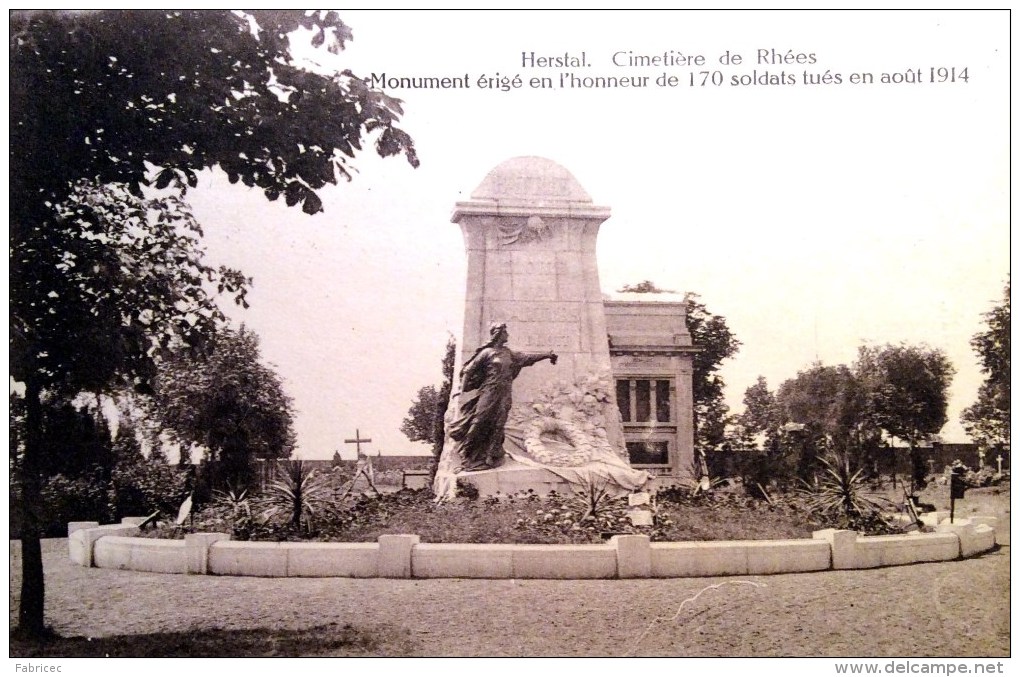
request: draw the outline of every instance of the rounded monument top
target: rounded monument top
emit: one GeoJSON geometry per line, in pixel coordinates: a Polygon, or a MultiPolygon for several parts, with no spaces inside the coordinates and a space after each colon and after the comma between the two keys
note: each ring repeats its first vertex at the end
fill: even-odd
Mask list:
{"type": "Polygon", "coordinates": [[[557,163],[545,158],[534,156],[524,156],[508,159],[492,169],[472,194],[472,199],[519,203],[577,202],[590,204],[593,200],[569,171],[557,163]]]}

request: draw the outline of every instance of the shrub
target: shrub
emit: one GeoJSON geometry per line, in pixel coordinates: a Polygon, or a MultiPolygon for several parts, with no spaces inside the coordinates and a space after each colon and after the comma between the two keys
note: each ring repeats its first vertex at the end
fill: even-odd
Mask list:
{"type": "Polygon", "coordinates": [[[831,527],[866,531],[872,534],[877,526],[887,522],[882,515],[883,508],[889,508],[888,501],[866,494],[867,487],[864,469],[854,467],[847,453],[830,453],[817,458],[824,471],[815,480],[814,484],[805,483],[802,492],[807,510],[831,527]]]}
{"type": "Polygon", "coordinates": [[[963,477],[964,483],[969,487],[985,487],[1000,483],[1004,479],[1004,475],[999,473],[992,468],[987,466],[976,471],[968,470],[963,477]]]}
{"type": "Polygon", "coordinates": [[[123,516],[141,516],[157,512],[175,518],[181,504],[188,494],[189,477],[187,472],[170,465],[163,461],[147,459],[140,456],[118,462],[112,470],[108,493],[109,512],[115,521],[123,516]]]}
{"type": "Polygon", "coordinates": [[[91,474],[79,477],[70,477],[60,474],[47,478],[44,483],[41,491],[42,501],[41,510],[44,534],[51,537],[67,535],[67,523],[73,521],[96,521],[104,524],[114,521],[108,503],[108,484],[104,479],[100,468],[94,468],[91,474]]]}
{"type": "Polygon", "coordinates": [[[589,518],[597,518],[607,510],[613,498],[609,488],[609,482],[604,478],[589,473],[581,479],[581,488],[575,491],[572,503],[575,510],[580,513],[579,522],[583,522],[589,518]]]}
{"type": "Polygon", "coordinates": [[[458,478],[456,481],[456,498],[465,498],[469,500],[476,500],[479,496],[479,490],[471,483],[458,478]]]}
{"type": "Polygon", "coordinates": [[[280,461],[280,466],[284,471],[281,478],[269,484],[258,501],[259,521],[268,524],[278,524],[282,519],[293,531],[308,533],[312,531],[316,520],[325,519],[334,507],[334,494],[332,486],[327,477],[320,477],[315,470],[303,464],[301,460],[280,461]]]}

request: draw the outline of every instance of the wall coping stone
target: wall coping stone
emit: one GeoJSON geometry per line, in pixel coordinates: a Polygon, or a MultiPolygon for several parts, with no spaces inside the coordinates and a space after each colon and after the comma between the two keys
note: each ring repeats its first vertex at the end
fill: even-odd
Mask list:
{"type": "Polygon", "coordinates": [[[138,546],[139,550],[187,549],[187,573],[208,575],[210,551],[245,553],[246,560],[263,552],[274,562],[283,556],[283,572],[269,575],[285,575],[288,552],[348,553],[378,551],[377,577],[414,578],[415,552],[429,560],[420,577],[458,577],[456,571],[474,571],[474,577],[514,577],[523,573],[528,577],[569,577],[568,572],[580,572],[578,578],[606,578],[607,554],[615,558],[615,578],[642,578],[654,576],[652,556],[685,557],[684,552],[708,555],[717,572],[695,568],[698,576],[730,575],[734,571],[747,569],[750,553],[777,550],[769,559],[766,574],[804,571],[803,558],[813,551],[816,567],[821,546],[830,548],[829,570],[870,567],[864,562],[887,561],[879,553],[859,561],[857,553],[895,552],[894,564],[907,564],[969,557],[995,548],[995,527],[980,521],[943,525],[934,533],[910,533],[901,535],[861,536],[855,532],[831,529],[815,531],[810,539],[786,539],[753,541],[651,542],[647,535],[617,535],[604,544],[508,544],[422,543],[418,534],[381,535],[376,543],[268,542],[231,541],[228,534],[210,533],[188,534],[184,540],[137,538],[138,528],[127,523],[77,529],[69,538],[69,556],[81,566],[93,567],[95,543],[102,538],[111,538],[111,544],[138,546]],[[477,567],[470,562],[484,557],[487,552],[510,566],[477,567]],[[931,546],[945,546],[956,543],[954,556],[937,553],[933,561],[931,546]],[[917,559],[904,558],[904,550],[917,549],[917,559]],[[789,562],[783,562],[783,550],[790,554],[789,562]]]}

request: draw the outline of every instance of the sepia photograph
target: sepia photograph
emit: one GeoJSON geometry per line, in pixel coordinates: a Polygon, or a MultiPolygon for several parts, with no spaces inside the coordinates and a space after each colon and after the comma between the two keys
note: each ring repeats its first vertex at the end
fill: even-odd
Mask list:
{"type": "Polygon", "coordinates": [[[764,674],[1007,674],[1011,665],[1010,10],[473,10],[63,10],[9,11],[9,667],[14,673],[224,669],[207,659],[292,658],[297,669],[324,673],[350,665],[301,659],[439,659],[398,665],[444,673],[516,667],[513,658],[625,658],[627,667],[752,670],[764,674]]]}

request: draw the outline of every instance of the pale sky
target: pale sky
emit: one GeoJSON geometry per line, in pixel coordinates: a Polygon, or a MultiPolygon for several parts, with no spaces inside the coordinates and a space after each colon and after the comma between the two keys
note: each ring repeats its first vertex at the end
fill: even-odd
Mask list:
{"type": "Polygon", "coordinates": [[[405,105],[402,127],[415,139],[422,167],[363,154],[354,181],[321,192],[326,212],[313,218],[208,171],[190,198],[205,231],[209,261],[237,266],[255,278],[250,310],[230,313],[260,334],[265,359],[275,365],[295,403],[300,457],[327,458],[337,449],[352,458],[354,429],[371,438],[370,453],[423,453],[425,446],[408,442],[398,428],[420,386],[440,381],[440,360],[448,335],[462,332],[466,261],[459,227],[449,221],[456,201],[467,199],[491,168],[514,156],[538,154],[569,169],[597,204],[613,209],[599,236],[598,259],[604,292],[648,278],[666,289],[697,292],[710,311],[723,316],[743,347],[723,368],[729,405],[739,412],[744,390],[763,374],[773,389],[816,361],[851,364],[861,343],[924,343],[944,350],[957,368],[944,440],[965,441],[958,413],[973,401],[982,378],[968,340],[983,327],[981,315],[999,300],[1009,271],[1009,16],[1002,12],[903,12],[475,13],[347,12],[342,15],[356,37],[337,62],[361,76],[471,78],[469,90],[390,89],[405,105]],[[644,89],[530,89],[527,80],[545,75],[558,84],[562,68],[522,67],[522,52],[553,57],[585,53],[589,67],[570,71],[577,77],[650,76],[644,89]],[[612,54],[660,55],[704,55],[705,66],[616,67],[612,54]],[[509,91],[478,89],[477,78],[497,74],[523,77],[524,87],[509,91]],[[815,64],[756,64],[759,48],[785,55],[814,55],[815,64]],[[732,76],[756,78],[794,74],[798,84],[731,86],[732,76]],[[928,83],[931,67],[967,69],[968,82],[928,83]],[[803,71],[842,75],[842,84],[802,86],[803,71]],[[880,84],[881,73],[919,72],[924,83],[880,84]],[[724,84],[700,86],[701,71],[719,71],[724,84]],[[664,73],[679,77],[680,87],[658,88],[653,81],[664,73]],[[874,74],[874,85],[849,84],[853,72],[874,74]],[[718,64],[726,50],[745,57],[739,66],[718,64]]]}

